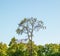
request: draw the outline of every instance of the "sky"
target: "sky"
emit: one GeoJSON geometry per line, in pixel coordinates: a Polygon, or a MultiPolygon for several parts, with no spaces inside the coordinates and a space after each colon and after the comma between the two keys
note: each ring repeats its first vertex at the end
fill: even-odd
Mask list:
{"type": "Polygon", "coordinates": [[[16,39],[22,39],[23,37],[23,39],[27,36],[23,35],[18,35],[16,32],[17,26],[18,28],[18,23],[25,18],[28,18],[33,17],[39,19],[37,20],[42,20],[46,26],[46,29],[45,30],[41,30],[37,32],[35,32],[33,39],[33,40],[35,43],[36,44],[44,44],[51,43],[55,43],[59,44],[60,42],[60,0],[0,0],[0,42],[2,42],[8,44],[9,44],[9,43],[11,39],[11,38],[16,37],[16,39]]]}

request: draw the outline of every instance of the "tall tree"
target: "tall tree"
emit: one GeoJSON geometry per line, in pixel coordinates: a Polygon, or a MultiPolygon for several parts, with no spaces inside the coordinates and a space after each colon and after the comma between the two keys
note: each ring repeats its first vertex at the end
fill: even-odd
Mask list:
{"type": "Polygon", "coordinates": [[[30,56],[32,56],[32,38],[36,29],[37,30],[39,31],[39,29],[45,29],[46,27],[44,25],[43,21],[39,20],[35,19],[37,18],[30,17],[32,18],[23,18],[25,19],[21,21],[18,25],[17,31],[16,29],[17,34],[23,34],[23,33],[27,34],[29,41],[31,41],[31,50],[30,53],[31,51],[30,56]]]}

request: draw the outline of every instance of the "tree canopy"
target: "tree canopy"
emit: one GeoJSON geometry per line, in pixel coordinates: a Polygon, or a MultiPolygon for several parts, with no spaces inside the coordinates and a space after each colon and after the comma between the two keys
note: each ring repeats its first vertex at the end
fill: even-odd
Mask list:
{"type": "MultiPolygon", "coordinates": [[[[22,43],[20,42],[20,43],[17,43],[17,42],[15,43],[14,40],[12,40],[12,39],[16,39],[13,37],[10,42],[10,43],[9,43],[10,45],[8,45],[4,43],[0,43],[0,56],[29,56],[29,46],[30,45],[29,42],[28,43],[22,43]],[[10,43],[11,43],[11,44],[10,43]],[[13,44],[14,43],[14,44],[13,44]]],[[[33,46],[33,53],[32,54],[33,56],[60,56],[60,44],[52,44],[51,42],[50,44],[45,44],[45,45],[36,45],[33,41],[32,46],[33,46]]],[[[16,40],[15,40],[16,41],[16,40]]]]}

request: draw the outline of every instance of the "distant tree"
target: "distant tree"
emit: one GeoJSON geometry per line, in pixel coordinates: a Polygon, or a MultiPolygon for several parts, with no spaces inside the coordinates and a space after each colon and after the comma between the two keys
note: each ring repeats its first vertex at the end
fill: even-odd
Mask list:
{"type": "Polygon", "coordinates": [[[31,55],[29,56],[32,56],[32,38],[34,34],[32,34],[36,31],[34,30],[38,30],[39,32],[39,29],[45,29],[46,27],[44,25],[43,21],[39,20],[36,19],[36,18],[30,17],[32,18],[23,18],[25,19],[21,21],[18,25],[17,31],[16,29],[17,34],[23,34],[23,33],[27,34],[29,41],[31,41],[31,55]]]}
{"type": "Polygon", "coordinates": [[[34,31],[37,30],[39,31],[39,29],[45,29],[46,27],[44,25],[43,21],[39,20],[36,19],[36,18],[30,17],[32,18],[24,18],[18,25],[17,31],[16,29],[17,34],[23,34],[23,33],[27,34],[27,35],[30,40],[30,36],[32,38],[34,31]]]}

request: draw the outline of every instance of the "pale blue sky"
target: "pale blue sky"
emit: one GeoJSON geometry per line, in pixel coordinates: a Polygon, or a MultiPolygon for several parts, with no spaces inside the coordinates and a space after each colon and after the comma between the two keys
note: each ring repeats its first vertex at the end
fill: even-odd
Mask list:
{"type": "Polygon", "coordinates": [[[34,40],[36,44],[40,44],[53,43],[60,43],[60,0],[0,0],[0,42],[3,42],[8,44],[10,42],[11,38],[15,36],[17,39],[21,39],[23,37],[24,39],[24,36],[19,35],[21,36],[19,36],[17,35],[15,31],[16,31],[17,25],[23,18],[28,17],[26,18],[35,17],[38,19],[43,20],[47,28],[46,30],[42,30],[36,33],[33,39],[34,40]]]}

